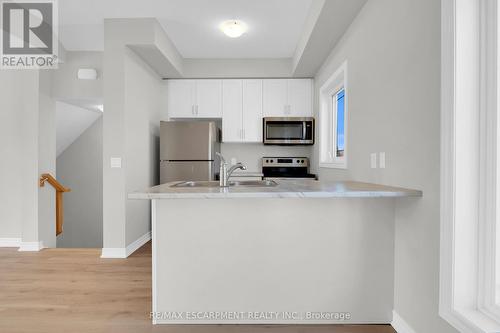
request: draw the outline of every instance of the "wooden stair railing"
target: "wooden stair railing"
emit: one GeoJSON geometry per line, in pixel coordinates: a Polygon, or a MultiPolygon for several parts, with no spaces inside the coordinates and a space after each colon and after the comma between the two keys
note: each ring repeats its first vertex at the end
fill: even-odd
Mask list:
{"type": "Polygon", "coordinates": [[[55,179],[52,175],[46,173],[41,175],[39,182],[40,187],[44,187],[46,181],[53,186],[56,191],[56,235],[62,234],[63,228],[63,193],[72,191],[70,189],[65,187],[55,179]]]}

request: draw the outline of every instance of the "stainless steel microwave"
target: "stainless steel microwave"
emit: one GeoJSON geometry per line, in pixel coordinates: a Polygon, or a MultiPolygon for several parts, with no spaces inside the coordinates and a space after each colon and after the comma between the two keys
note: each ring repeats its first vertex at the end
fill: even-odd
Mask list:
{"type": "Polygon", "coordinates": [[[315,136],[314,132],[315,123],[314,118],[310,117],[265,117],[263,120],[263,143],[267,145],[313,145],[315,136]]]}

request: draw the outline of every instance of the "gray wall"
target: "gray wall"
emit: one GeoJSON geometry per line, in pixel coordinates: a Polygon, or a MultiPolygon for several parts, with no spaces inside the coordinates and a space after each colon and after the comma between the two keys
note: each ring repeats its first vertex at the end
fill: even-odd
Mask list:
{"type": "MultiPolygon", "coordinates": [[[[318,90],[344,60],[348,60],[349,108],[349,170],[319,169],[321,179],[351,179],[421,189],[424,194],[424,198],[399,200],[396,206],[395,237],[395,289],[394,310],[419,333],[436,333],[457,332],[438,316],[439,250],[439,217],[440,97],[440,2],[433,0],[369,0],[316,76],[315,89],[315,111],[318,116],[318,90]],[[370,152],[386,152],[386,169],[370,169],[370,152]]],[[[317,146],[314,159],[318,160],[317,146]]]]}
{"type": "Polygon", "coordinates": [[[76,140],[57,158],[57,176],[61,183],[70,188],[71,192],[64,194],[64,220],[63,233],[57,237],[57,247],[93,247],[102,248],[102,117],[100,117],[76,140]]]}

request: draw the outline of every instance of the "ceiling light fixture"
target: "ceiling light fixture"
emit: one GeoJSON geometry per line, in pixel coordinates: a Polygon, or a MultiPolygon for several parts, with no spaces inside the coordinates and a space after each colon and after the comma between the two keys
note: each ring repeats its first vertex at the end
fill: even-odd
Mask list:
{"type": "Polygon", "coordinates": [[[219,27],[223,33],[229,37],[234,38],[240,37],[241,35],[247,31],[247,26],[244,22],[237,20],[229,20],[222,22],[219,26],[219,27]]]}

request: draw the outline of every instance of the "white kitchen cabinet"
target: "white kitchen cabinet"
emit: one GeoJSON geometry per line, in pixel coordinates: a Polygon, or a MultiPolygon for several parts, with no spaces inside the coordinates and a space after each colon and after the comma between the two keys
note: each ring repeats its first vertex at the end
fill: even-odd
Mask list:
{"type": "Polygon", "coordinates": [[[309,79],[289,79],[288,82],[288,116],[297,117],[312,117],[312,81],[309,79]]]}
{"type": "Polygon", "coordinates": [[[223,142],[243,142],[242,127],[242,101],[243,87],[242,80],[223,80],[223,116],[222,120],[223,132],[223,142]]]}
{"type": "Polygon", "coordinates": [[[202,118],[222,118],[222,80],[210,80],[196,80],[196,116],[202,118]]]}
{"type": "Polygon", "coordinates": [[[262,80],[223,80],[223,142],[262,142],[262,80]]]}
{"type": "Polygon", "coordinates": [[[169,80],[167,83],[167,104],[168,116],[171,118],[186,118],[195,117],[195,109],[194,105],[196,104],[195,100],[196,84],[196,80],[169,80]]]}
{"type": "Polygon", "coordinates": [[[286,79],[267,79],[263,81],[263,110],[264,116],[269,117],[275,116],[277,117],[282,116],[287,116],[288,94],[288,84],[286,79]]]}
{"type": "Polygon", "coordinates": [[[262,123],[263,113],[263,80],[254,79],[250,80],[243,80],[243,104],[242,102],[243,138],[244,142],[262,142],[262,137],[263,127],[262,123]]]}
{"type": "Polygon", "coordinates": [[[222,118],[222,80],[169,80],[167,83],[167,102],[168,114],[170,118],[222,118]]]}
{"type": "Polygon", "coordinates": [[[311,79],[271,79],[269,80],[264,80],[263,93],[263,111],[265,117],[312,117],[312,83],[311,79]]]}

